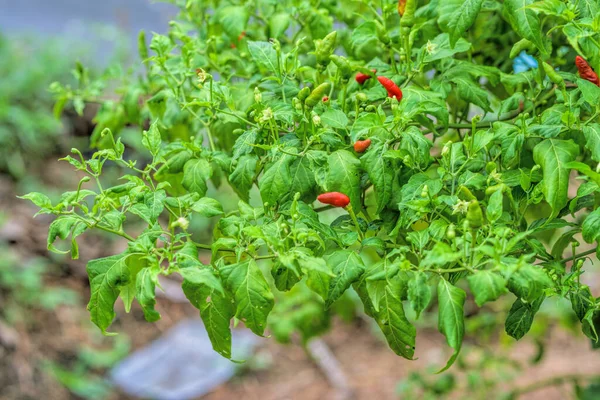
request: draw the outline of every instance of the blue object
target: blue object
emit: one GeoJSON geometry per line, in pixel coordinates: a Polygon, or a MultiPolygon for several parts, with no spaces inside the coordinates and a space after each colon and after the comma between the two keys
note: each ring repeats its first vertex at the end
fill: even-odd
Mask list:
{"type": "MultiPolygon", "coordinates": [[[[205,328],[200,320],[186,320],[179,323],[166,334],[149,345],[133,353],[111,370],[112,381],[128,394],[133,396],[161,400],[187,400],[202,396],[233,377],[238,366],[213,350],[205,328]]],[[[259,339],[246,329],[232,329],[232,351],[234,359],[243,360],[249,358],[259,339]]]]}
{"type": "Polygon", "coordinates": [[[521,51],[519,55],[513,60],[513,69],[515,73],[519,73],[527,71],[531,69],[534,69],[538,67],[538,63],[533,56],[529,55],[524,51],[521,51]]]}

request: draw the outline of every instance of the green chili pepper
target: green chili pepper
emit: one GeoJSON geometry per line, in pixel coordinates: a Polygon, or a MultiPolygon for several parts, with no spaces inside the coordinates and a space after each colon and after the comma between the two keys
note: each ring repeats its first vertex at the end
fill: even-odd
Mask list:
{"type": "Polygon", "coordinates": [[[514,58],[523,51],[527,50],[531,50],[535,48],[533,44],[533,43],[526,39],[521,39],[521,40],[514,44],[510,52],[509,56],[511,59],[514,58]]]}
{"type": "Polygon", "coordinates": [[[325,66],[329,63],[329,58],[333,53],[335,49],[336,42],[337,36],[337,32],[333,31],[323,38],[323,39],[315,41],[315,45],[316,49],[315,53],[318,65],[325,66]]]}
{"type": "Polygon", "coordinates": [[[330,83],[326,82],[316,87],[305,100],[305,105],[309,107],[313,107],[319,103],[323,97],[330,89],[330,83]]]}
{"type": "Polygon", "coordinates": [[[417,1],[415,0],[407,0],[404,7],[404,12],[400,20],[400,26],[403,27],[409,27],[413,25],[414,23],[414,16],[417,6],[417,1]]]}
{"type": "Polygon", "coordinates": [[[138,36],[138,51],[139,55],[143,62],[145,60],[149,57],[146,41],[145,30],[141,30],[138,36]]]}
{"type": "Polygon", "coordinates": [[[347,79],[352,75],[352,69],[349,62],[348,61],[345,57],[336,55],[335,54],[330,56],[331,61],[337,66],[340,71],[342,76],[347,79]]]}
{"type": "Polygon", "coordinates": [[[480,206],[477,200],[473,200],[469,203],[467,212],[466,217],[468,224],[471,229],[476,229],[480,228],[483,224],[483,214],[480,206]]]}
{"type": "Polygon", "coordinates": [[[305,87],[301,89],[298,94],[297,97],[300,101],[304,101],[309,95],[310,93],[310,89],[309,87],[305,87]]]}
{"type": "Polygon", "coordinates": [[[560,89],[562,89],[566,88],[564,80],[554,69],[554,68],[545,62],[542,62],[543,67],[546,74],[553,83],[557,85],[560,89]]]}

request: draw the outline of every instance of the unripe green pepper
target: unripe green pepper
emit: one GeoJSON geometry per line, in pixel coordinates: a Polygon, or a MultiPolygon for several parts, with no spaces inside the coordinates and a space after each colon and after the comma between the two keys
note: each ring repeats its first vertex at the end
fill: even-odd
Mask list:
{"type": "Polygon", "coordinates": [[[308,107],[313,107],[317,105],[321,100],[326,93],[330,90],[330,83],[326,82],[316,87],[310,94],[306,99],[304,103],[308,107]]]}
{"type": "Polygon", "coordinates": [[[400,20],[400,27],[411,27],[414,23],[414,16],[417,6],[417,0],[406,0],[404,8],[404,12],[400,20]]]}
{"type": "Polygon", "coordinates": [[[315,53],[318,65],[327,66],[330,57],[333,53],[335,49],[336,42],[337,36],[337,32],[333,31],[323,38],[323,39],[315,41],[315,53]]]}
{"type": "Polygon", "coordinates": [[[542,62],[543,67],[546,74],[553,83],[557,85],[560,89],[564,89],[566,88],[564,80],[554,69],[554,68],[545,62],[542,62]]]}
{"type": "Polygon", "coordinates": [[[470,229],[476,229],[480,228],[483,224],[483,214],[480,206],[477,200],[472,200],[468,206],[466,217],[470,229]]]}
{"type": "Polygon", "coordinates": [[[301,89],[298,94],[297,97],[300,101],[304,101],[309,95],[310,93],[310,89],[309,87],[305,87],[301,89]]]}
{"type": "Polygon", "coordinates": [[[533,44],[533,43],[526,39],[521,39],[521,40],[514,44],[509,55],[510,59],[514,58],[521,53],[521,51],[527,50],[531,50],[535,48],[533,44]]]}
{"type": "Polygon", "coordinates": [[[349,62],[348,61],[345,57],[336,55],[335,54],[330,56],[331,61],[338,67],[343,78],[348,79],[352,74],[352,69],[349,62]]]}

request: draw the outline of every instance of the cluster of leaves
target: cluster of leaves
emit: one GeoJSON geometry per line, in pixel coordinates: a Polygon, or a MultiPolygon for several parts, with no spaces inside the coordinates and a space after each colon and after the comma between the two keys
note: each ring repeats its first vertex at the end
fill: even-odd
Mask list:
{"type": "Polygon", "coordinates": [[[54,79],[68,80],[68,72],[73,59],[66,56],[67,52],[63,48],[63,43],[50,41],[39,43],[21,38],[8,38],[0,35],[0,73],[3,77],[0,87],[0,170],[18,178],[25,176],[27,170],[34,162],[55,151],[59,142],[62,127],[59,121],[53,117],[52,110],[53,98],[47,87],[54,79]]]}
{"type": "MultiPolygon", "coordinates": [[[[576,253],[580,238],[595,246],[600,235],[599,174],[594,170],[600,159],[600,88],[575,76],[574,57],[579,54],[600,71],[600,15],[597,1],[520,0],[401,1],[402,17],[396,1],[313,2],[306,0],[193,1],[171,0],[182,8],[178,19],[171,23],[168,35],[154,34],[148,49],[144,33],[140,34],[139,49],[146,70],[116,90],[122,100],[103,103],[91,144],[99,150],[88,160],[78,151],[65,159],[86,175],[76,191],[68,192],[54,205],[40,192],[24,196],[57,218],[50,227],[48,248],[56,252],[55,240],[71,238],[71,256],[78,257],[77,237],[92,228],[122,236],[130,242],[125,252],[89,262],[91,320],[105,333],[115,317],[114,304],[120,295],[127,311],[136,298],[149,322],[161,318],[154,307],[159,275],[181,274],[185,295],[199,310],[216,352],[231,357],[230,320],[241,321],[257,335],[264,335],[271,311],[287,321],[271,324],[283,341],[295,330],[306,340],[327,328],[331,308],[350,287],[360,296],[366,314],[374,319],[394,352],[411,360],[414,356],[416,331],[404,308],[409,304],[416,317],[432,308],[436,297],[439,328],[454,352],[445,369],[457,359],[465,333],[465,307],[481,306],[511,292],[516,298],[506,318],[506,332],[517,340],[526,334],[544,298],[555,296],[569,298],[586,334],[596,342],[600,305],[580,279],[584,258],[596,248],[576,253]],[[151,158],[135,161],[126,159],[119,132],[127,125],[146,127],[141,139],[151,158]],[[325,224],[331,208],[314,205],[318,193],[344,192],[351,200],[348,212],[325,224]],[[358,85],[353,74],[374,70],[402,87],[403,99],[390,98],[375,78],[358,85]],[[189,230],[190,218],[218,218],[211,243],[197,243],[189,230]],[[209,185],[225,189],[227,183],[240,198],[238,209],[224,211],[219,201],[205,196],[209,185]],[[512,59],[524,49],[534,56],[541,67],[513,74],[512,59]],[[104,165],[115,164],[123,169],[123,183],[111,187],[101,179],[104,165]],[[298,91],[328,83],[325,101],[307,101],[298,91]],[[125,231],[124,222],[142,220],[147,227],[135,236],[125,231]],[[366,152],[357,155],[352,146],[355,141],[368,138],[373,142],[366,152]],[[199,262],[198,251],[211,251],[210,266],[199,262]],[[467,285],[476,304],[467,301],[467,285]],[[558,232],[558,240],[542,241],[558,232]]],[[[56,89],[62,103],[85,100],[86,89],[56,89]]]]}

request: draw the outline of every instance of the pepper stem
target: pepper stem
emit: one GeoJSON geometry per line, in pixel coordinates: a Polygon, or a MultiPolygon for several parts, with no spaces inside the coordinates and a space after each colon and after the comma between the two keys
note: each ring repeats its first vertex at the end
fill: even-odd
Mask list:
{"type": "Polygon", "coordinates": [[[351,205],[352,204],[348,204],[345,208],[349,214],[354,223],[355,226],[361,242],[364,240],[364,236],[359,224],[357,218],[351,205]]]}

